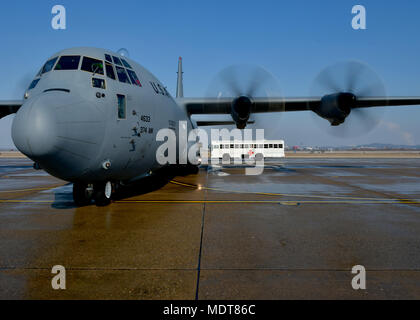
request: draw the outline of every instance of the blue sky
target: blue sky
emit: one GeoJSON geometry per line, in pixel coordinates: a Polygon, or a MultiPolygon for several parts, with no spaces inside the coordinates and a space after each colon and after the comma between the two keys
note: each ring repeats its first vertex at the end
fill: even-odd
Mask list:
{"type": "MultiPolygon", "coordinates": [[[[132,58],[150,70],[167,86],[171,93],[175,94],[177,59],[181,55],[184,60],[184,96],[206,96],[210,82],[221,69],[233,64],[255,64],[269,70],[278,80],[284,96],[309,96],[316,75],[324,68],[339,61],[356,60],[365,62],[381,76],[389,95],[420,95],[420,40],[418,35],[420,2],[409,0],[398,1],[312,1],[308,0],[282,1],[186,1],[138,1],[6,1],[1,3],[0,18],[1,64],[0,99],[19,99],[30,80],[50,55],[64,48],[78,46],[90,46],[107,48],[115,51],[122,47],[127,48],[132,58]],[[351,8],[358,3],[367,8],[367,30],[357,32],[351,28],[351,8]],[[67,12],[67,29],[59,31],[51,29],[51,8],[57,4],[65,5],[67,12]]],[[[268,138],[285,138],[287,145],[335,145],[379,142],[388,143],[420,144],[420,107],[397,107],[380,113],[382,123],[367,135],[343,139],[339,139],[327,134],[328,123],[317,120],[309,113],[291,113],[256,117],[259,127],[266,126],[268,138]]],[[[0,148],[11,145],[10,132],[11,116],[0,121],[0,148]]]]}

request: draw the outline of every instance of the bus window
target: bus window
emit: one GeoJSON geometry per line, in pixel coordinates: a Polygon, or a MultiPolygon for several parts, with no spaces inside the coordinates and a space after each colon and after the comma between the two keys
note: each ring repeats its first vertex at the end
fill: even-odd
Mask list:
{"type": "Polygon", "coordinates": [[[233,143],[232,145],[231,143],[230,148],[233,149],[234,147],[233,143]]]}
{"type": "Polygon", "coordinates": [[[262,149],[263,148],[264,148],[263,144],[259,144],[258,147],[262,149]]]}
{"type": "Polygon", "coordinates": [[[117,94],[118,112],[118,119],[125,119],[126,117],[126,100],[124,95],[121,95],[117,94]]]}
{"type": "Polygon", "coordinates": [[[225,149],[229,149],[229,145],[227,143],[225,146],[225,149]]]}
{"type": "Polygon", "coordinates": [[[279,144],[279,148],[283,148],[283,144],[279,144]]]}
{"type": "Polygon", "coordinates": [[[278,144],[274,144],[274,148],[278,148],[278,144]]]}
{"type": "Polygon", "coordinates": [[[222,145],[220,145],[220,149],[223,149],[225,147],[222,145]]]}
{"type": "Polygon", "coordinates": [[[267,149],[268,148],[268,144],[264,144],[264,148],[267,149]]]}
{"type": "Polygon", "coordinates": [[[269,148],[273,148],[273,144],[269,144],[269,148]]]}
{"type": "Polygon", "coordinates": [[[107,63],[105,64],[106,68],[107,77],[112,79],[115,80],[116,78],[115,73],[113,67],[110,63],[107,63]]]}
{"type": "Polygon", "coordinates": [[[236,149],[239,149],[240,147],[239,143],[238,145],[237,143],[235,146],[236,149]]]}
{"type": "Polygon", "coordinates": [[[220,147],[217,145],[215,145],[214,144],[213,149],[218,149],[220,147]]]}

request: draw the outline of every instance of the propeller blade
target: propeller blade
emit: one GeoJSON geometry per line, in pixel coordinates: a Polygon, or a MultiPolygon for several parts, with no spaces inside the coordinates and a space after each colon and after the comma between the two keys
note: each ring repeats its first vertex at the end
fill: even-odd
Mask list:
{"type": "Polygon", "coordinates": [[[260,91],[260,90],[264,85],[267,82],[271,79],[271,75],[263,69],[261,68],[255,68],[250,78],[249,84],[245,92],[247,96],[251,97],[255,96],[256,93],[260,91]]]}
{"type": "MultiPolygon", "coordinates": [[[[355,95],[356,99],[371,96],[386,97],[386,92],[384,84],[382,80],[368,65],[354,61],[345,61],[328,67],[321,71],[315,79],[311,88],[310,96],[324,96],[328,94],[351,93],[355,95]]],[[[334,136],[346,138],[349,137],[361,136],[369,132],[380,122],[381,114],[379,109],[383,110],[383,108],[375,108],[374,113],[366,109],[353,108],[349,116],[342,125],[335,127],[328,127],[326,131],[334,136]]]]}
{"type": "MultiPolygon", "coordinates": [[[[267,98],[269,105],[270,103],[270,96],[274,96],[277,98],[282,96],[279,83],[275,76],[274,76],[262,67],[253,65],[234,65],[226,68],[221,71],[214,77],[209,86],[207,92],[207,97],[216,97],[220,98],[225,97],[231,97],[233,102],[235,98],[243,96],[250,98],[252,103],[252,98],[267,98]]],[[[254,115],[254,117],[259,117],[258,115],[254,115]]]]}
{"type": "Polygon", "coordinates": [[[355,93],[358,83],[359,79],[364,71],[361,64],[354,62],[350,62],[346,64],[347,72],[346,78],[347,76],[345,88],[346,92],[355,93]]]}
{"type": "Polygon", "coordinates": [[[222,87],[229,92],[231,92],[234,96],[238,96],[242,94],[243,94],[241,89],[240,88],[237,83],[237,70],[233,67],[229,67],[222,71],[219,75],[219,77],[221,81],[222,87]]]}
{"type": "Polygon", "coordinates": [[[323,89],[325,94],[330,93],[340,92],[341,90],[340,86],[337,84],[333,76],[332,71],[334,71],[327,68],[324,71],[319,74],[315,81],[315,83],[320,87],[318,88],[323,89]]]}

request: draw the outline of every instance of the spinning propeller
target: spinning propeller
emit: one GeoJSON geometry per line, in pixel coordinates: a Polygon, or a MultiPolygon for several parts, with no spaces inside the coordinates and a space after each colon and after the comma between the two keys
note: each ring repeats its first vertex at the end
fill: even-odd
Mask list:
{"type": "Polygon", "coordinates": [[[258,97],[260,98],[265,97],[269,100],[270,96],[280,96],[280,87],[276,78],[270,73],[262,67],[251,65],[233,65],[224,69],[217,74],[211,83],[207,92],[207,96],[212,97],[217,97],[218,99],[227,98],[234,98],[231,107],[231,115],[237,126],[237,128],[242,129],[246,127],[253,107],[253,98],[258,97]]]}
{"type": "Polygon", "coordinates": [[[378,110],[373,110],[361,108],[356,108],[358,99],[370,97],[386,97],[385,87],[380,77],[368,66],[359,62],[351,61],[347,61],[330,66],[321,71],[315,79],[311,91],[311,96],[322,96],[320,107],[312,110],[323,118],[329,120],[332,126],[328,130],[330,134],[341,137],[354,136],[365,134],[369,132],[379,123],[378,110]]]}

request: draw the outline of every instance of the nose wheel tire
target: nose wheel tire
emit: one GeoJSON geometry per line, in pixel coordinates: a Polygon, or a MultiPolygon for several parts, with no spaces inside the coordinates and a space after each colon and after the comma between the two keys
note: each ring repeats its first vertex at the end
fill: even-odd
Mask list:
{"type": "Polygon", "coordinates": [[[95,184],[94,187],[94,200],[96,205],[99,206],[106,206],[110,204],[111,202],[112,190],[112,186],[111,182],[106,182],[108,183],[103,183],[95,184]]]}
{"type": "Polygon", "coordinates": [[[73,199],[77,207],[85,206],[90,204],[93,196],[93,189],[91,185],[84,183],[74,183],[73,186],[73,199]]]}

